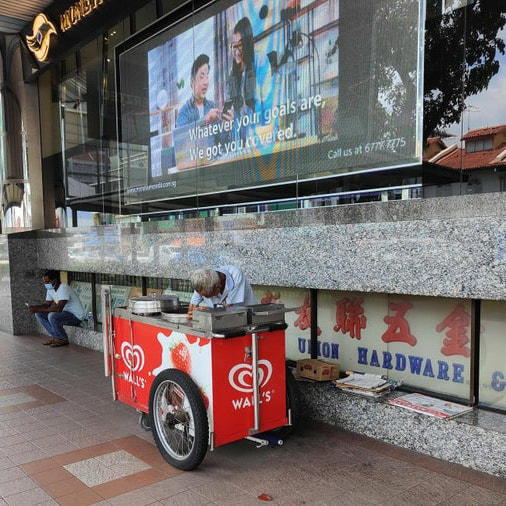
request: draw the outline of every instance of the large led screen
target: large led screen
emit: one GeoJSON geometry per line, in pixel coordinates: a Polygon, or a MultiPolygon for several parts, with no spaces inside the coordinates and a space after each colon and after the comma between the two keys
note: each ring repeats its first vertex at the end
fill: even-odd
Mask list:
{"type": "Polygon", "coordinates": [[[421,149],[421,53],[423,30],[423,0],[242,0],[238,2],[216,2],[172,25],[138,45],[119,53],[120,129],[120,166],[123,172],[126,204],[212,193],[330,176],[345,172],[397,167],[419,162],[421,149]]]}

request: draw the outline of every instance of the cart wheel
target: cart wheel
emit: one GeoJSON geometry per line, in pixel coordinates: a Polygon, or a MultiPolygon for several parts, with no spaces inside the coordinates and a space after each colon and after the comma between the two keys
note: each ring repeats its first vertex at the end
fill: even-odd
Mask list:
{"type": "Polygon", "coordinates": [[[201,394],[192,379],[184,372],[174,369],[169,369],[159,374],[153,384],[150,395],[150,423],[155,441],[162,455],[168,463],[181,470],[191,470],[197,467],[202,461],[207,451],[209,430],[207,415],[201,394]]]}
{"type": "Polygon", "coordinates": [[[290,369],[286,366],[286,391],[287,401],[286,399],[287,409],[291,409],[291,419],[292,425],[288,425],[280,428],[273,431],[279,439],[284,439],[290,435],[291,435],[298,425],[300,417],[300,397],[298,385],[290,369]]]}
{"type": "Polygon", "coordinates": [[[142,428],[146,431],[151,431],[151,427],[150,423],[149,416],[148,414],[143,412],[143,413],[140,414],[139,423],[142,428]]]}

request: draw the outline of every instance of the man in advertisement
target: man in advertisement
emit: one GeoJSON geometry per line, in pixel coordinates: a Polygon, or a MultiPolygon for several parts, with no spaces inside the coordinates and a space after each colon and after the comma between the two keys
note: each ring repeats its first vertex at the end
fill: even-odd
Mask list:
{"type": "MultiPolygon", "coordinates": [[[[230,135],[229,130],[221,129],[220,133],[213,135],[206,136],[201,139],[193,139],[189,132],[193,129],[210,125],[218,124],[221,122],[231,122],[233,118],[231,111],[221,111],[212,100],[209,100],[206,96],[209,86],[210,60],[208,55],[204,54],[200,54],[193,62],[191,70],[191,83],[192,95],[180,109],[178,113],[174,132],[176,152],[186,152],[194,143],[194,147],[200,149],[210,149],[214,146],[218,146],[222,143],[228,142],[230,135]]],[[[212,156],[218,157],[219,153],[212,156]]]]}
{"type": "Polygon", "coordinates": [[[60,282],[59,272],[50,270],[44,273],[43,278],[43,282],[47,291],[45,303],[37,305],[27,305],[30,312],[35,315],[36,319],[47,331],[51,338],[42,344],[52,347],[57,347],[64,346],[69,344],[68,335],[62,325],[79,326],[84,316],[84,310],[82,304],[74,290],[64,283],[60,282]]]}
{"type": "Polygon", "coordinates": [[[206,98],[206,94],[209,86],[209,76],[210,68],[209,57],[205,54],[200,54],[193,63],[191,71],[191,83],[192,95],[178,112],[178,116],[176,122],[176,128],[188,125],[192,126],[213,123],[221,120],[230,121],[232,118],[229,111],[225,111],[221,112],[214,102],[206,98]]]}

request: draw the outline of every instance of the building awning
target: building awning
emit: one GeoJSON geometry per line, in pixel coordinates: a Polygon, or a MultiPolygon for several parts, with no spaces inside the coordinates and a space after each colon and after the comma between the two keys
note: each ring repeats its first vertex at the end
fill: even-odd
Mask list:
{"type": "Polygon", "coordinates": [[[13,1],[0,2],[0,33],[17,33],[33,19],[38,14],[44,10],[47,6],[51,4],[53,0],[17,0],[13,1]]]}

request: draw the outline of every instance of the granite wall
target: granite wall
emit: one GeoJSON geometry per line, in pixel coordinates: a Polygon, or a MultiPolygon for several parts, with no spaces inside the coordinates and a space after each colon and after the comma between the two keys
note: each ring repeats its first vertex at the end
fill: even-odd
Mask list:
{"type": "Polygon", "coordinates": [[[0,235],[0,330],[13,334],[12,302],[10,270],[10,263],[8,247],[8,240],[6,235],[0,235]]]}
{"type": "Polygon", "coordinates": [[[126,226],[113,226],[40,232],[36,234],[37,266],[71,271],[98,272],[186,279],[192,270],[201,266],[231,263],[243,267],[253,284],[370,292],[506,300],[506,198],[501,194],[473,196],[381,203],[200,219],[143,223],[126,226]]]}
{"type": "Polygon", "coordinates": [[[42,268],[38,266],[37,244],[34,232],[10,234],[8,237],[8,249],[10,264],[11,303],[12,311],[12,334],[29,334],[35,332],[37,328],[36,322],[34,316],[28,312],[25,303],[36,304],[45,300],[46,293],[41,281],[42,268]]]}

